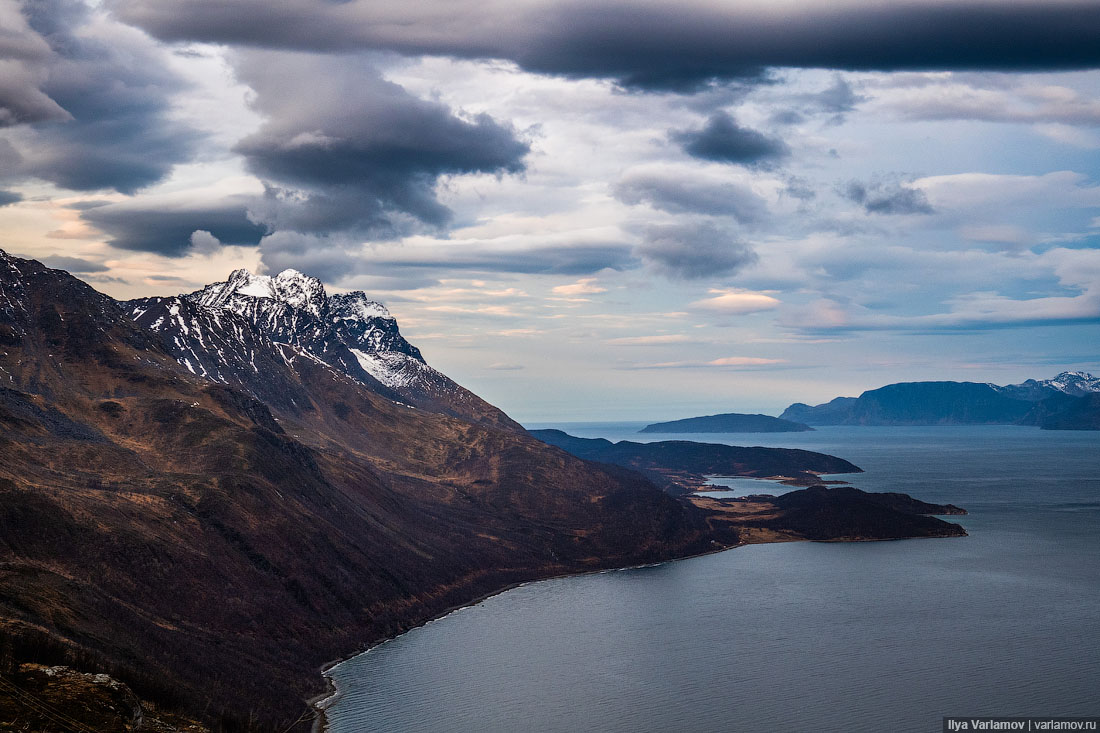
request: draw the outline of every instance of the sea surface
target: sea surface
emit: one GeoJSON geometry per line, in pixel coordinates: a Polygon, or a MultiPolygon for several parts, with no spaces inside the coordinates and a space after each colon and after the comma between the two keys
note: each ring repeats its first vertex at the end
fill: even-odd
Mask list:
{"type": "MultiPolygon", "coordinates": [[[[642,441],[669,439],[802,448],[839,455],[866,469],[864,474],[831,476],[869,491],[902,491],[934,503],[954,503],[971,511],[958,519],[970,537],[852,544],[804,543],[756,545],[656,566],[537,582],[509,591],[404,634],[330,670],[341,695],[328,711],[334,733],[438,731],[622,732],[851,731],[940,732],[943,716],[1100,716],[1100,432],[1046,431],[1024,427],[825,427],[809,433],[636,435],[643,423],[554,423],[526,427],[555,427],[579,436],[642,441]]],[[[775,493],[788,487],[733,481],[733,493],[775,493]]]]}

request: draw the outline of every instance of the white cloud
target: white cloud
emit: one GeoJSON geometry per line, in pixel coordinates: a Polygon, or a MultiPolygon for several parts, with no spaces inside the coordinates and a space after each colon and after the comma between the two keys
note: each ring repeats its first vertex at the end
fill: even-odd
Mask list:
{"type": "Polygon", "coordinates": [[[1023,268],[1038,272],[1049,272],[1057,278],[1062,289],[1077,292],[1071,295],[1041,295],[1013,297],[994,290],[977,290],[948,297],[941,302],[946,311],[912,315],[889,313],[858,303],[823,298],[804,306],[787,309],[779,324],[796,331],[808,332],[833,331],[876,331],[883,330],[937,332],[1096,322],[1100,317],[1100,260],[1092,250],[1056,248],[1042,254],[1023,259],[1023,268]]]}
{"type": "Polygon", "coordinates": [[[961,80],[955,75],[925,77],[926,83],[921,85],[906,84],[880,89],[876,94],[874,106],[909,120],[973,120],[1014,123],[1039,123],[1090,126],[1100,124],[1100,101],[1069,87],[1057,84],[1013,83],[1006,87],[1003,79],[986,77],[961,80]]]}
{"type": "Polygon", "coordinates": [[[636,364],[621,368],[630,369],[693,369],[723,367],[721,368],[750,368],[771,367],[787,363],[785,359],[753,357],[730,356],[707,361],[676,361],[636,364]]]}
{"type": "Polygon", "coordinates": [[[924,191],[935,209],[962,209],[992,205],[1003,209],[1018,203],[1030,206],[1047,204],[1065,207],[1100,207],[1100,186],[1092,185],[1084,174],[1063,170],[1040,175],[1023,175],[993,174],[976,172],[924,177],[913,181],[912,186],[924,191]]]}

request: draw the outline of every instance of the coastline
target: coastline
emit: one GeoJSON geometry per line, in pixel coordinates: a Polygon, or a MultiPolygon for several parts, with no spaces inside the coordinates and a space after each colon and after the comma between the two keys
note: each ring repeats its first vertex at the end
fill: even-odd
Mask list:
{"type": "Polygon", "coordinates": [[[337,666],[361,655],[366,654],[417,629],[424,627],[465,609],[473,607],[490,598],[527,585],[560,579],[654,567],[716,554],[751,545],[764,544],[778,544],[790,542],[814,542],[837,543],[898,541],[908,539],[951,539],[952,536],[906,537],[876,539],[850,538],[827,540],[815,540],[803,538],[773,538],[763,541],[747,541],[662,561],[595,570],[559,574],[508,584],[498,589],[481,595],[467,602],[454,605],[398,633],[369,643],[364,649],[337,660],[326,663],[318,669],[326,685],[326,691],[306,700],[309,708],[316,712],[310,733],[329,733],[327,710],[343,696],[338,684],[328,673],[337,666]]]}
{"type": "Polygon", "coordinates": [[[527,585],[559,579],[654,567],[733,550],[751,544],[768,544],[755,542],[740,542],[735,544],[715,548],[702,552],[657,562],[558,574],[508,584],[498,589],[481,595],[467,602],[454,605],[396,634],[371,642],[363,649],[340,659],[326,663],[318,669],[326,685],[326,691],[306,700],[306,705],[316,713],[310,733],[329,733],[327,710],[344,695],[338,685],[328,672],[340,664],[367,653],[406,634],[440,620],[460,611],[477,605],[490,598],[527,585]]]}
{"type": "MultiPolygon", "coordinates": [[[[329,733],[328,710],[342,698],[344,693],[330,672],[340,664],[367,653],[416,629],[424,627],[460,611],[477,605],[488,599],[523,586],[546,581],[659,566],[724,552],[748,545],[799,542],[843,543],[896,541],[904,539],[940,539],[969,536],[959,525],[952,525],[962,530],[960,534],[933,534],[887,537],[876,537],[852,535],[818,539],[772,530],[746,531],[736,543],[724,545],[712,539],[713,546],[706,550],[653,562],[570,572],[561,572],[505,584],[498,588],[481,594],[469,600],[454,604],[420,621],[415,621],[399,632],[367,642],[360,650],[320,666],[319,671],[326,684],[326,690],[306,700],[308,708],[315,713],[310,733],[329,733]]],[[[785,476],[755,477],[736,476],[730,478],[747,478],[790,485],[798,485],[785,476]]],[[[694,496],[704,499],[709,491],[693,491],[694,496]]],[[[820,484],[847,484],[847,481],[821,481],[820,484]]],[[[715,486],[711,491],[727,490],[723,487],[715,486]]],[[[691,502],[691,493],[685,499],[691,502]]]]}

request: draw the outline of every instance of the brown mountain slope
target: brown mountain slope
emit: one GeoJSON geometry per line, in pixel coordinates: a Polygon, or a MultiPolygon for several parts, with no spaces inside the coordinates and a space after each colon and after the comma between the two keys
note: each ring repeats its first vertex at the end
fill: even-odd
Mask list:
{"type": "Polygon", "coordinates": [[[197,377],[178,365],[159,340],[135,325],[115,302],[67,275],[30,261],[0,256],[0,482],[0,608],[8,638],[109,669],[141,695],[170,699],[210,719],[257,716],[269,727],[299,716],[302,698],[317,690],[319,664],[509,583],[568,572],[665,559],[736,541],[736,533],[708,531],[704,511],[682,504],[634,474],[581,461],[517,431],[497,429],[397,404],[323,364],[306,358],[291,361],[282,377],[300,383],[315,409],[275,414],[247,393],[197,377]]]}

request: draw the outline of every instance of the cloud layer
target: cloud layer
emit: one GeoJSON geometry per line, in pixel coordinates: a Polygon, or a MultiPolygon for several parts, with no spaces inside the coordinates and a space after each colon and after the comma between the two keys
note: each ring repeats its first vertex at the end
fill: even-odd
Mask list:
{"type": "Polygon", "coordinates": [[[958,69],[1037,70],[1094,68],[1100,60],[1100,6],[1075,0],[1021,0],[1002,2],[915,0],[886,4],[847,1],[790,3],[745,2],[631,3],[621,0],[597,4],[532,0],[510,3],[433,0],[405,6],[361,0],[337,3],[320,0],[242,0],[213,4],[199,0],[114,0],[119,16],[166,40],[199,40],[267,47],[332,52],[368,49],[469,58],[508,59],[528,71],[569,76],[614,78],[629,86],[688,89],[713,79],[752,78],[768,67],[828,68],[849,70],[958,69]]]}

